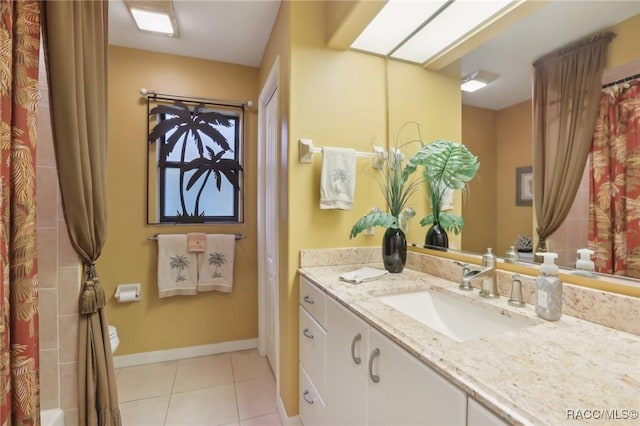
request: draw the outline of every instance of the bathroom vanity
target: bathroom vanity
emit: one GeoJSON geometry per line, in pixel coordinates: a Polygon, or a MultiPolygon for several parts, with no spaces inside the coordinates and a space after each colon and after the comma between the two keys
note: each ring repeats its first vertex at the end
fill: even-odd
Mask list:
{"type": "MultiPolygon", "coordinates": [[[[476,291],[461,291],[456,282],[441,276],[454,277],[460,268],[450,261],[439,260],[438,276],[431,274],[420,256],[414,253],[404,272],[366,283],[352,284],[339,280],[340,275],[364,266],[383,267],[368,261],[376,259],[374,251],[371,257],[358,258],[363,263],[309,266],[303,261],[299,271],[300,331],[300,416],[304,425],[372,424],[473,425],[593,423],[593,415],[617,417],[616,424],[634,424],[640,405],[640,336],[566,315],[556,322],[547,322],[537,317],[531,304],[521,308],[508,305],[506,296],[495,299],[481,299],[476,291]],[[428,310],[443,312],[436,318],[424,317],[411,305],[413,300],[433,304],[428,310]]],[[[636,314],[637,304],[632,304],[630,314],[636,314]]]]}

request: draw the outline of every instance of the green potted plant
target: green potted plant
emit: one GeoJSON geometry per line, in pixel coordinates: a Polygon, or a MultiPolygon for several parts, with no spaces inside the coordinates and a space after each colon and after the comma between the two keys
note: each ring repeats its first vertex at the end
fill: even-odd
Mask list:
{"type": "Polygon", "coordinates": [[[443,211],[443,202],[448,192],[457,189],[465,189],[468,182],[474,178],[480,166],[477,158],[462,144],[444,140],[438,140],[424,146],[408,161],[404,171],[408,176],[414,173],[419,166],[423,166],[423,177],[427,184],[432,211],[419,222],[421,226],[432,225],[425,236],[425,245],[446,248],[448,247],[448,238],[447,231],[457,234],[461,231],[464,225],[463,218],[455,214],[443,211]]]}
{"type": "Polygon", "coordinates": [[[410,178],[413,172],[409,173],[403,167],[400,151],[396,149],[390,157],[383,167],[383,177],[380,183],[380,189],[385,199],[388,211],[382,211],[375,209],[358,220],[352,228],[348,238],[353,238],[366,229],[375,226],[386,228],[383,238],[383,262],[385,267],[389,272],[398,273],[402,271],[406,262],[406,254],[407,250],[406,237],[399,224],[399,217],[411,195],[416,192],[420,184],[419,180],[410,178]]]}

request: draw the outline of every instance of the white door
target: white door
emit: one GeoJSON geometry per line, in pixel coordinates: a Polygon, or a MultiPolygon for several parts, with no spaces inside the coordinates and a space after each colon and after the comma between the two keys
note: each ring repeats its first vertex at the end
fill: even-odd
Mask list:
{"type": "Polygon", "coordinates": [[[266,227],[265,232],[266,290],[266,355],[275,373],[276,371],[276,329],[278,322],[277,300],[278,294],[277,290],[278,284],[278,181],[277,143],[278,92],[276,88],[266,107],[265,121],[266,139],[265,186],[266,191],[265,220],[266,227]]]}
{"type": "Polygon", "coordinates": [[[278,387],[278,346],[279,342],[278,293],[278,250],[279,245],[278,210],[278,187],[279,111],[278,82],[279,61],[277,58],[262,89],[259,100],[258,185],[258,276],[259,298],[259,332],[258,347],[260,354],[266,356],[276,377],[278,387]]]}

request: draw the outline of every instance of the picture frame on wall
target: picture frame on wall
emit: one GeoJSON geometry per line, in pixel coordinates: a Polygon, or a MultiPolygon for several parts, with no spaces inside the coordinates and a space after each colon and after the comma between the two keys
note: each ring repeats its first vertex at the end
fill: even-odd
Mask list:
{"type": "Polygon", "coordinates": [[[516,206],[532,206],[533,202],[533,175],[532,166],[516,167],[516,206]]]}

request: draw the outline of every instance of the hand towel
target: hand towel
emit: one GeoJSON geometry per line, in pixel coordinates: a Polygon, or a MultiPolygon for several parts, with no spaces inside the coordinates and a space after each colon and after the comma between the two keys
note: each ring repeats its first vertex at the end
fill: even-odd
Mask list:
{"type": "Polygon", "coordinates": [[[206,249],[206,233],[188,233],[187,238],[188,252],[204,252],[206,249]]]}
{"type": "Polygon", "coordinates": [[[346,148],[328,148],[323,148],[323,157],[321,174],[320,203],[320,209],[334,209],[351,210],[355,192],[356,155],[355,150],[346,148]]]}
{"type": "Polygon", "coordinates": [[[198,278],[197,289],[199,292],[208,291],[218,291],[226,293],[231,293],[233,284],[233,279],[235,248],[235,235],[229,234],[209,234],[207,237],[206,252],[198,254],[198,278]]]}
{"type": "Polygon", "coordinates": [[[197,294],[197,258],[196,253],[190,253],[187,249],[187,236],[183,234],[160,234],[158,237],[158,275],[157,279],[159,295],[160,298],[168,297],[178,295],[192,295],[197,294]]]}
{"type": "Polygon", "coordinates": [[[388,275],[388,271],[369,267],[363,267],[363,268],[350,272],[342,274],[339,278],[344,281],[354,283],[358,283],[370,281],[375,280],[388,275]]]}

